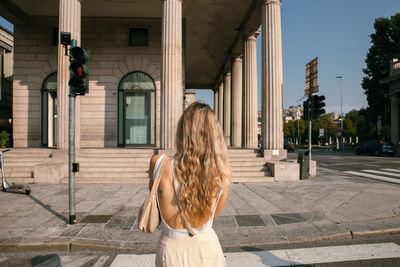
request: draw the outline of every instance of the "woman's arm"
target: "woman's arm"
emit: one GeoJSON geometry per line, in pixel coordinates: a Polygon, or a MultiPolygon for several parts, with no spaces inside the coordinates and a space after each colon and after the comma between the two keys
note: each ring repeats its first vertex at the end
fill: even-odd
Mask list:
{"type": "Polygon", "coordinates": [[[161,154],[157,154],[153,155],[150,161],[149,166],[149,191],[151,191],[153,184],[153,174],[155,165],[159,157],[161,157],[161,154]]]}
{"type": "Polygon", "coordinates": [[[232,175],[232,172],[230,168],[229,168],[227,172],[228,173],[227,178],[227,182],[224,189],[223,193],[220,198],[218,203],[216,209],[214,216],[214,220],[218,218],[223,209],[225,203],[230,189],[230,183],[232,175]]]}

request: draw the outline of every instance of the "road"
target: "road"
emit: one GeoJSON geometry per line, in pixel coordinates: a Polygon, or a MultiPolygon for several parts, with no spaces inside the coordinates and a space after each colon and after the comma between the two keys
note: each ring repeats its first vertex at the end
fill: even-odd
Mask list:
{"type": "MultiPolygon", "coordinates": [[[[345,151],[341,152],[333,151],[334,152],[326,151],[312,151],[312,160],[317,160],[317,169],[319,167],[326,168],[337,171],[344,175],[383,182],[390,183],[400,184],[400,157],[392,157],[382,156],[382,157],[362,155],[357,155],[352,151],[345,151]]],[[[289,153],[288,157],[293,159],[297,158],[298,153],[289,153]]]]}

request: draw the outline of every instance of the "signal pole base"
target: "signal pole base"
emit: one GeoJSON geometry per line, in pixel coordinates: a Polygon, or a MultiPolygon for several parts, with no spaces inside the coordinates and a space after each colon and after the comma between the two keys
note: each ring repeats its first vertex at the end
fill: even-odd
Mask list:
{"type": "Polygon", "coordinates": [[[76,216],[74,215],[70,215],[69,218],[69,224],[76,224],[76,216]]]}

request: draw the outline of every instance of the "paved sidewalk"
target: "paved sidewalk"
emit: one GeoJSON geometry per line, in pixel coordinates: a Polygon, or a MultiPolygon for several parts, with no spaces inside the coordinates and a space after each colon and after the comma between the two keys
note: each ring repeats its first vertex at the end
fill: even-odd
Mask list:
{"type": "MultiPolygon", "coordinates": [[[[214,227],[224,248],[242,246],[251,246],[336,239],[347,239],[377,235],[400,233],[400,186],[381,182],[347,176],[327,169],[318,168],[318,178],[292,182],[264,183],[244,183],[232,184],[230,194],[222,214],[214,223],[214,227]]],[[[82,250],[103,251],[130,251],[138,253],[154,253],[160,232],[146,234],[137,230],[137,211],[149,192],[146,184],[98,184],[76,185],[76,207],[78,224],[68,225],[68,184],[50,185],[32,184],[30,196],[0,192],[0,252],[55,251],[78,251],[82,250]]]]}

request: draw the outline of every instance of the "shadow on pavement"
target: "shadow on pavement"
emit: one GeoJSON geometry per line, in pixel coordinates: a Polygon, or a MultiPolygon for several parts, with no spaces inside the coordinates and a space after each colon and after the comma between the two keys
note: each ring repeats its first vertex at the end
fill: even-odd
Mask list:
{"type": "Polygon", "coordinates": [[[34,267],[62,267],[60,257],[56,254],[50,254],[48,255],[40,255],[33,258],[32,257],[31,264],[34,267]]]}
{"type": "Polygon", "coordinates": [[[67,218],[59,213],[52,209],[50,205],[47,205],[42,202],[33,196],[31,195],[27,196],[40,206],[51,213],[52,214],[66,223],[68,223],[69,222],[67,218]]]}

